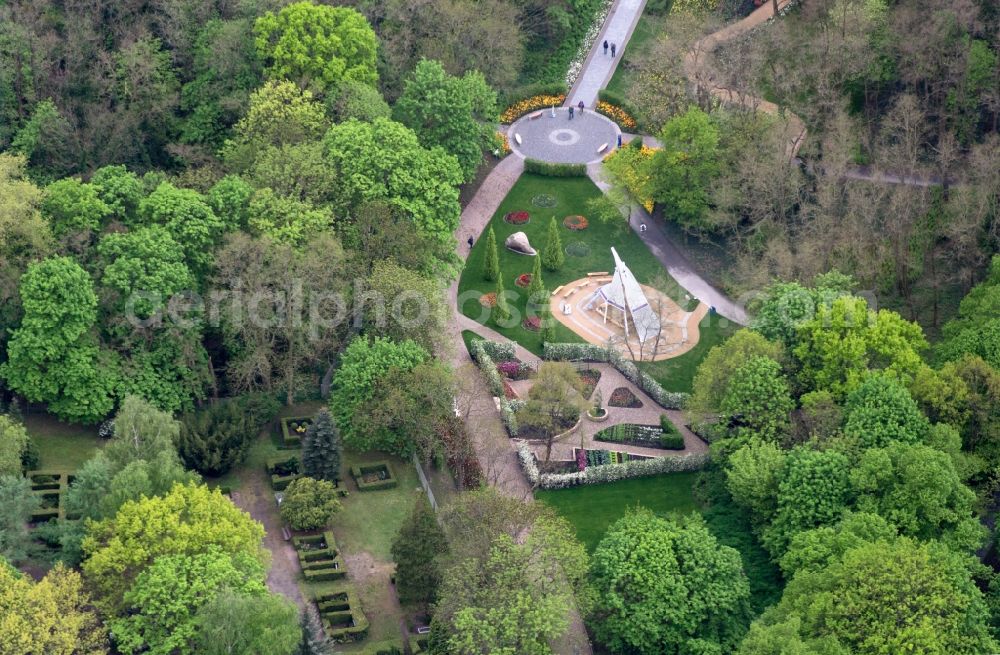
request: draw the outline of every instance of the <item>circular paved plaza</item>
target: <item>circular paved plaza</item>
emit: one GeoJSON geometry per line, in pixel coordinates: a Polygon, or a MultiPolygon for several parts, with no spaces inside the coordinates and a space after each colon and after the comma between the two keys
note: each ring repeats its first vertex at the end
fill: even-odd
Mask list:
{"type": "Polygon", "coordinates": [[[554,119],[549,109],[543,110],[540,118],[533,118],[528,114],[513,123],[508,131],[508,138],[512,150],[523,157],[555,163],[587,163],[598,161],[615,147],[620,130],[613,121],[589,109],[581,115],[577,110],[573,119],[569,119],[568,107],[557,107],[554,119]],[[607,149],[602,152],[597,152],[602,144],[607,144],[607,149]],[[521,144],[517,143],[517,135],[521,136],[521,144]]]}

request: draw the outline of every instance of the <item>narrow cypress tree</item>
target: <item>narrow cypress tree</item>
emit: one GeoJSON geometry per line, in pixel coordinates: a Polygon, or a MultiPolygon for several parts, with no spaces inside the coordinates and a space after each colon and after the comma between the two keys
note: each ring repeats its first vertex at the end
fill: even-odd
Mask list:
{"type": "Polygon", "coordinates": [[[544,282],[542,276],[541,256],[535,256],[533,265],[532,278],[527,290],[530,300],[540,302],[545,290],[544,282]]]}
{"type": "Polygon", "coordinates": [[[491,311],[491,318],[493,322],[498,324],[502,321],[507,320],[510,316],[510,312],[508,307],[503,283],[502,274],[498,274],[496,284],[496,301],[491,311]]]}
{"type": "Polygon", "coordinates": [[[407,521],[402,525],[391,547],[392,556],[396,566],[396,587],[400,602],[404,604],[422,603],[429,604],[435,601],[441,575],[440,568],[440,558],[448,549],[447,540],[425,496],[420,494],[407,521]]]}
{"type": "Polygon", "coordinates": [[[541,330],[541,339],[543,344],[547,342],[555,342],[555,320],[551,314],[549,302],[544,302],[539,306],[538,315],[540,320],[541,330]]]}
{"type": "Polygon", "coordinates": [[[319,411],[309,428],[303,440],[302,458],[303,474],[309,477],[335,482],[340,479],[341,454],[341,440],[328,410],[324,408],[319,411]]]}
{"type": "Polygon", "coordinates": [[[556,271],[563,266],[565,257],[562,246],[558,226],[555,218],[553,215],[549,226],[546,244],[542,252],[543,264],[548,271],[556,271]]]}
{"type": "Polygon", "coordinates": [[[497,244],[495,234],[492,227],[488,230],[486,246],[486,250],[483,267],[483,276],[485,280],[492,281],[496,280],[500,272],[497,244]]]}

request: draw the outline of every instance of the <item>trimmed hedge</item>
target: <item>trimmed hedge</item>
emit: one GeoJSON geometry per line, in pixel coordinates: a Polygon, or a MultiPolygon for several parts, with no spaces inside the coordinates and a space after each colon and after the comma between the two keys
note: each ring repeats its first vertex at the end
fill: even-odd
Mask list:
{"type": "Polygon", "coordinates": [[[637,116],[637,112],[634,106],[625,97],[607,89],[601,89],[598,94],[598,100],[620,107],[626,111],[634,117],[637,116]]]}
{"type": "Polygon", "coordinates": [[[303,576],[307,582],[316,582],[337,580],[346,577],[346,569],[342,568],[303,569],[303,576]]]}
{"type": "Polygon", "coordinates": [[[63,494],[68,490],[73,472],[70,470],[52,469],[29,471],[26,476],[31,484],[32,494],[42,502],[45,497],[56,496],[55,507],[38,508],[31,514],[30,523],[41,523],[56,519],[67,518],[64,511],[63,494]]]}
{"type": "Polygon", "coordinates": [[[503,379],[494,361],[508,361],[515,358],[515,345],[510,342],[496,342],[479,339],[473,339],[469,346],[470,354],[483,372],[492,395],[499,400],[501,419],[510,437],[515,437],[519,434],[516,413],[521,401],[507,399],[504,392],[503,379]]]}
{"type": "Polygon", "coordinates": [[[525,172],[551,177],[587,177],[587,172],[586,165],[580,164],[550,163],[528,158],[524,162],[524,168],[525,172]]]}
{"type": "Polygon", "coordinates": [[[589,467],[583,471],[575,473],[557,474],[540,473],[533,453],[526,445],[520,444],[518,451],[518,459],[526,476],[533,487],[544,489],[562,489],[580,485],[608,483],[630,478],[657,475],[665,473],[700,470],[706,466],[709,460],[707,453],[678,456],[668,456],[650,459],[629,461],[624,463],[589,467]]]}
{"type": "Polygon", "coordinates": [[[555,95],[566,94],[568,91],[567,85],[563,82],[553,82],[549,83],[541,82],[521,86],[505,94],[499,106],[507,107],[525,99],[540,95],[555,95]]]}
{"type": "Polygon", "coordinates": [[[668,392],[652,377],[638,369],[634,362],[626,358],[616,350],[588,343],[555,343],[545,342],[543,346],[543,358],[547,360],[580,360],[609,363],[647,394],[658,404],[667,409],[681,409],[690,394],[675,392],[668,392]]]}
{"type": "Polygon", "coordinates": [[[281,419],[281,427],[283,439],[283,444],[285,448],[297,448],[301,445],[302,435],[290,430],[289,423],[292,422],[312,421],[314,417],[287,417],[281,419]]]}
{"type": "Polygon", "coordinates": [[[352,466],[351,473],[360,491],[372,491],[393,488],[397,486],[398,482],[392,471],[390,464],[386,461],[382,461],[352,466]],[[366,482],[362,479],[364,474],[376,471],[384,467],[388,477],[384,479],[371,482],[366,482]]]}
{"type": "Polygon", "coordinates": [[[295,454],[290,456],[284,456],[272,457],[265,462],[265,469],[270,478],[272,489],[276,491],[282,491],[286,489],[291,482],[303,475],[299,472],[286,474],[280,474],[275,472],[277,468],[281,465],[294,463],[294,466],[297,470],[301,465],[299,457],[295,454]]]}

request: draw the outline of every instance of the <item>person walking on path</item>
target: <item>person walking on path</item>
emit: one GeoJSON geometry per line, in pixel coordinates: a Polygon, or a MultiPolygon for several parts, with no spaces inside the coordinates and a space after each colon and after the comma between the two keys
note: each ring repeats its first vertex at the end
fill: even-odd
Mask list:
{"type": "Polygon", "coordinates": [[[569,108],[568,117],[569,115],[569,120],[572,120],[574,116],[574,107],[571,105],[569,108]]]}
{"type": "Polygon", "coordinates": [[[584,112],[585,105],[582,99],[578,103],[578,110],[581,115],[581,117],[584,112]]]}
{"type": "Polygon", "coordinates": [[[603,47],[604,55],[606,56],[608,52],[609,44],[606,38],[603,42],[603,47]]]}
{"type": "Polygon", "coordinates": [[[612,42],[610,46],[612,59],[613,57],[614,59],[616,52],[616,43],[612,42]]]}
{"type": "Polygon", "coordinates": [[[468,244],[470,248],[470,250],[473,246],[474,242],[474,238],[471,236],[469,236],[468,240],[468,244]]]}

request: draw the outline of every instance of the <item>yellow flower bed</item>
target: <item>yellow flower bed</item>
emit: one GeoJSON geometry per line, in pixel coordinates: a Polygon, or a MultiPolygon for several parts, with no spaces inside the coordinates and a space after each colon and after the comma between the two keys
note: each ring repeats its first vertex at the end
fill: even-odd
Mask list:
{"type": "Polygon", "coordinates": [[[599,101],[597,105],[597,111],[606,116],[623,128],[631,130],[635,129],[637,125],[635,118],[622,108],[605,101],[599,101]]]}
{"type": "Polygon", "coordinates": [[[509,106],[500,116],[501,123],[509,124],[516,120],[527,113],[541,109],[562,105],[566,98],[566,94],[540,94],[519,101],[509,106]]]}
{"type": "Polygon", "coordinates": [[[501,145],[500,147],[500,151],[502,155],[510,154],[511,150],[508,138],[505,132],[499,131],[497,133],[501,145]]]}

